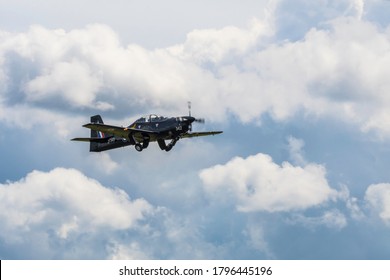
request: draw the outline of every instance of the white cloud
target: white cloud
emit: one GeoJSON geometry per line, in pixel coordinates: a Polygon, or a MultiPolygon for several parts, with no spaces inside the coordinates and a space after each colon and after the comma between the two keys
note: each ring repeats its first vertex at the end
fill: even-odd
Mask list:
{"type": "Polygon", "coordinates": [[[150,258],[145,252],[144,248],[140,247],[142,246],[136,242],[132,242],[128,245],[122,244],[116,242],[114,243],[109,245],[108,250],[109,255],[107,259],[118,260],[135,260],[150,259],[150,258]]]}
{"type": "MultiPolygon", "coordinates": [[[[19,95],[19,103],[33,105],[56,101],[62,108],[94,108],[101,110],[147,106],[149,110],[158,107],[160,111],[181,111],[188,100],[193,100],[199,114],[214,120],[224,120],[227,112],[231,112],[243,122],[259,121],[266,112],[279,121],[288,120],[298,112],[321,117],[337,117],[346,122],[356,124],[366,131],[374,130],[386,136],[390,135],[388,110],[390,103],[387,93],[390,89],[388,64],[390,60],[390,39],[388,31],[378,28],[374,23],[349,17],[339,17],[320,27],[313,28],[297,41],[280,41],[272,36],[275,32],[275,2],[268,5],[268,15],[251,21],[245,29],[232,26],[216,29],[199,29],[188,33],[185,43],[162,49],[149,50],[137,45],[124,46],[120,44],[117,34],[107,26],[97,24],[69,31],[48,29],[34,25],[28,32],[19,34],[3,33],[0,39],[0,64],[3,70],[0,77],[6,86],[19,83],[18,88],[26,90],[19,95]],[[27,72],[18,75],[12,72],[12,62],[27,72]]],[[[5,105],[12,97],[11,88],[4,86],[1,100],[5,105]]],[[[350,2],[352,6],[361,7],[355,2],[350,2]]]]}
{"type": "Polygon", "coordinates": [[[339,192],[339,198],[345,202],[346,208],[347,208],[349,212],[351,217],[356,220],[362,220],[365,216],[359,205],[359,201],[356,197],[352,197],[349,190],[347,186],[343,185],[341,185],[341,189],[339,192]]]}
{"type": "Polygon", "coordinates": [[[257,250],[261,252],[264,252],[268,260],[269,259],[276,259],[275,255],[270,248],[269,244],[268,244],[266,236],[265,231],[262,226],[255,223],[249,223],[246,228],[244,232],[244,235],[248,237],[251,248],[255,248],[257,250]]]}
{"type": "Polygon", "coordinates": [[[358,19],[362,19],[362,18],[364,14],[364,10],[365,0],[354,0],[352,6],[353,4],[354,10],[355,8],[356,14],[358,19]]]}
{"type": "Polygon", "coordinates": [[[75,61],[71,62],[60,62],[55,65],[48,72],[28,82],[26,86],[26,96],[28,101],[37,101],[47,99],[57,95],[59,95],[72,105],[79,106],[88,106],[95,107],[94,101],[96,92],[100,89],[101,84],[98,78],[91,75],[88,65],[75,61]]]}
{"type": "MultiPolygon", "coordinates": [[[[15,252],[11,258],[44,259],[58,258],[63,259],[89,259],[93,258],[104,259],[138,259],[193,258],[202,259],[209,258],[226,257],[227,252],[221,250],[221,246],[214,246],[203,234],[204,228],[198,224],[203,215],[186,210],[184,215],[181,211],[174,211],[164,207],[154,207],[143,199],[130,199],[123,190],[109,188],[73,169],[57,168],[49,172],[34,171],[19,181],[0,184],[0,222],[1,226],[0,239],[3,249],[15,252]]],[[[1,252],[4,257],[6,252],[1,252]]]]}
{"type": "Polygon", "coordinates": [[[31,106],[23,105],[18,105],[10,107],[4,105],[0,103],[0,119],[3,123],[25,129],[29,129],[38,123],[53,121],[58,119],[54,113],[49,110],[45,110],[34,108],[29,107],[31,106]]]}
{"type": "Polygon", "coordinates": [[[118,169],[119,165],[118,163],[111,159],[111,157],[109,153],[94,153],[89,159],[95,167],[95,168],[103,173],[107,174],[111,174],[118,169]]]}
{"type": "Polygon", "coordinates": [[[303,166],[307,164],[307,163],[303,155],[303,151],[302,150],[305,144],[303,140],[302,139],[298,139],[291,136],[289,136],[287,140],[288,140],[288,145],[290,156],[290,157],[293,161],[295,164],[303,166]]]}
{"type": "Polygon", "coordinates": [[[280,211],[301,210],[320,205],[331,199],[336,198],[337,192],[329,186],[326,177],[326,172],[323,166],[315,164],[309,164],[304,167],[294,166],[287,162],[283,162],[281,166],[273,162],[271,157],[260,153],[245,159],[238,157],[234,158],[224,165],[217,165],[201,171],[200,176],[204,184],[205,191],[211,195],[217,197],[220,195],[227,196],[231,196],[235,202],[239,211],[247,212],[258,211],[264,211],[273,212],[280,211]]]}
{"type": "Polygon", "coordinates": [[[272,22],[265,21],[261,21],[257,19],[253,19],[250,24],[248,29],[243,29],[233,26],[228,26],[221,29],[210,29],[194,30],[187,34],[187,38],[185,43],[181,45],[178,45],[170,49],[175,54],[194,61],[199,64],[204,63],[222,63],[225,58],[231,63],[231,56],[242,56],[251,48],[255,47],[261,38],[270,37],[274,32],[272,25],[272,22]]]}
{"type": "Polygon", "coordinates": [[[374,184],[369,186],[365,194],[365,199],[373,210],[379,214],[379,216],[385,223],[390,225],[390,184],[386,183],[379,184],[374,184]]]}
{"type": "Polygon", "coordinates": [[[102,22],[111,26],[121,34],[121,39],[126,42],[134,42],[145,46],[150,49],[174,44],[181,41],[189,30],[216,26],[220,27],[229,24],[244,25],[247,19],[261,14],[264,7],[268,4],[269,0],[247,0],[244,5],[236,1],[215,0],[210,2],[206,0],[193,1],[167,0],[162,3],[151,0],[147,0],[140,2],[117,0],[111,2],[87,0],[81,2],[73,0],[65,2],[58,0],[41,0],[34,3],[30,3],[23,0],[16,0],[11,3],[4,3],[0,13],[0,25],[5,27],[9,30],[26,30],[31,23],[37,23],[51,28],[60,26],[66,29],[73,29],[91,23],[102,22]],[[75,7],[83,13],[75,12],[75,7]],[[29,13],[22,12],[29,11],[29,13]]]}
{"type": "MultiPolygon", "coordinates": [[[[180,25],[182,41],[166,39],[176,45],[158,49],[149,49],[143,45],[122,44],[123,34],[119,34],[116,25],[92,24],[80,29],[85,23],[73,24],[71,29],[50,29],[50,26],[70,27],[59,24],[32,27],[19,33],[0,32],[0,123],[34,131],[27,139],[24,131],[10,130],[33,146],[35,141],[44,146],[46,137],[60,136],[65,139],[88,133],[82,126],[93,107],[100,111],[111,110],[107,123],[126,124],[129,118],[138,115],[139,111],[175,114],[186,113],[186,101],[193,100],[194,114],[225,123],[227,111],[242,122],[258,122],[267,113],[276,120],[289,122],[296,114],[327,118],[356,124],[366,131],[374,130],[390,136],[388,88],[389,30],[367,20],[364,13],[365,2],[357,0],[321,1],[251,1],[269,3],[262,18],[260,9],[253,13],[257,18],[245,24],[233,20],[235,10],[217,10],[228,18],[224,24],[201,23],[188,29],[173,18],[169,19],[172,27],[180,25]],[[279,30],[287,21],[281,16],[294,17],[304,27],[296,38],[279,30]],[[276,6],[286,3],[281,14],[276,6]]],[[[277,227],[291,216],[293,222],[306,227],[325,227],[341,229],[346,227],[348,214],[356,220],[364,217],[357,198],[351,197],[348,191],[338,192],[331,188],[326,175],[327,168],[333,179],[348,169],[334,170],[328,159],[326,166],[309,162],[304,158],[302,140],[290,136],[288,140],[289,162],[280,163],[263,154],[233,159],[225,164],[206,169],[200,174],[204,187],[200,189],[197,170],[217,163],[219,158],[229,158],[238,153],[228,144],[217,148],[201,140],[183,141],[172,154],[161,153],[153,144],[150,152],[138,154],[118,152],[89,155],[87,160],[76,162],[59,150],[57,159],[66,165],[88,166],[88,176],[97,176],[103,180],[114,180],[156,204],[167,207],[166,212],[146,216],[152,207],[144,200],[132,200],[119,190],[108,188],[72,169],[56,169],[49,172],[34,172],[18,182],[8,182],[0,186],[1,244],[18,256],[33,258],[40,254],[18,253],[18,247],[51,251],[48,257],[93,257],[118,259],[157,258],[231,258],[239,249],[244,257],[255,251],[270,257],[280,250],[274,239],[270,237],[269,229],[246,219],[253,216],[271,218],[270,227],[277,227]],[[336,199],[348,208],[342,211],[327,207],[326,201],[336,199]],[[290,211],[294,214],[230,213],[232,205],[242,212],[277,212],[290,211]],[[171,167],[181,161],[179,177],[171,167]],[[149,177],[144,171],[156,170],[161,175],[149,177]],[[227,208],[218,203],[229,199],[227,208]],[[317,216],[308,216],[307,212],[320,212],[317,216]],[[12,241],[25,242],[13,247],[12,241]],[[12,196],[12,202],[3,202],[12,196]]],[[[388,222],[386,193],[382,192],[374,199],[367,192],[366,201],[388,222]]],[[[144,39],[154,37],[139,25],[124,21],[126,26],[133,25],[144,39]]],[[[137,41],[125,27],[127,37],[133,43],[137,41]]],[[[198,14],[207,15],[201,2],[198,14]]],[[[164,30],[159,30],[159,35],[166,38],[164,30]]],[[[47,161],[45,168],[51,168],[52,162],[47,161]]],[[[80,144],[86,153],[88,147],[80,144]]],[[[209,15],[217,12],[211,9],[209,15]]],[[[43,163],[46,156],[41,154],[43,163]]]]}
{"type": "Polygon", "coordinates": [[[225,81],[232,81],[234,87],[230,87],[232,92],[226,91],[225,104],[244,120],[252,120],[259,117],[262,113],[269,112],[275,119],[286,120],[301,110],[307,114],[318,116],[332,117],[336,115],[346,122],[356,123],[366,129],[375,129],[388,135],[387,112],[390,104],[386,93],[390,88],[388,81],[385,77],[389,75],[384,63],[389,60],[390,56],[389,48],[390,42],[388,34],[371,23],[359,21],[349,18],[332,21],[329,29],[311,29],[302,40],[294,42],[287,42],[277,45],[271,45],[261,51],[254,53],[245,60],[247,64],[244,71],[232,71],[226,72],[225,81]],[[233,98],[240,88],[242,89],[240,97],[244,100],[251,100],[244,103],[233,98]]]}
{"type": "MultiPolygon", "coordinates": [[[[13,34],[6,34],[0,38],[0,54],[3,58],[3,62],[8,59],[9,66],[16,62],[20,68],[24,68],[25,72],[21,73],[12,73],[8,68],[9,79],[13,79],[12,75],[23,76],[22,80],[13,82],[19,82],[18,88],[24,92],[26,101],[33,102],[59,97],[69,105],[77,107],[90,107],[97,106],[104,109],[113,108],[102,102],[95,102],[96,95],[103,85],[99,73],[100,69],[89,60],[89,54],[103,52],[108,48],[113,48],[117,43],[116,33],[103,25],[91,25],[82,30],[75,30],[68,32],[60,29],[50,30],[40,26],[32,26],[27,33],[13,34]],[[14,63],[12,55],[18,55],[21,59],[14,63]]],[[[16,93],[8,92],[9,96],[16,93]]]]}
{"type": "Polygon", "coordinates": [[[0,220],[4,226],[1,235],[2,239],[9,240],[21,238],[30,231],[43,232],[50,230],[55,231],[58,237],[65,239],[70,235],[96,231],[102,228],[116,230],[128,229],[134,227],[138,221],[144,218],[145,214],[152,210],[151,204],[142,199],[131,200],[123,190],[106,188],[96,181],[85,176],[77,170],[71,169],[57,168],[49,172],[33,171],[20,181],[14,182],[9,182],[0,185],[0,220]]]}

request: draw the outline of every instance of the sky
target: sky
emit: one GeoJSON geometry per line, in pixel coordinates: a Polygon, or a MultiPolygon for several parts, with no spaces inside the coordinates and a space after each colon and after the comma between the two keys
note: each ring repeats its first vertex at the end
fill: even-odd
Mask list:
{"type": "Polygon", "coordinates": [[[16,0],[11,2],[0,0],[0,259],[388,259],[390,255],[390,32],[390,2],[383,0],[258,0],[168,1],[16,0]],[[143,115],[152,113],[168,116],[187,115],[187,101],[192,101],[192,115],[206,119],[206,124],[194,124],[193,131],[224,130],[222,135],[180,140],[170,152],[161,151],[155,143],[140,153],[130,147],[90,154],[88,144],[71,142],[73,137],[88,137],[89,131],[82,127],[92,115],[100,114],[106,123],[125,127],[143,115]]]}

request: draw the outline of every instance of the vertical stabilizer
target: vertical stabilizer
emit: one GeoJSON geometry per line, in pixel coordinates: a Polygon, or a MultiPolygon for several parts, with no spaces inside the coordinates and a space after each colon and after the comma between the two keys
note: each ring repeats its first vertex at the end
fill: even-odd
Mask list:
{"type": "Polygon", "coordinates": [[[128,141],[128,139],[123,137],[117,137],[111,133],[107,133],[107,129],[108,130],[106,125],[104,125],[101,115],[95,115],[90,117],[90,123],[82,126],[88,128],[93,127],[96,129],[102,129],[106,132],[101,131],[92,129],[90,131],[90,138],[78,137],[70,140],[75,141],[90,142],[90,152],[99,152],[127,146],[136,144],[133,142],[128,141]]]}
{"type": "MultiPolygon", "coordinates": [[[[99,149],[101,144],[97,142],[90,142],[90,152],[98,152],[101,150],[99,149]]],[[[104,138],[106,137],[103,132],[97,131],[95,130],[91,130],[91,138],[104,138]]],[[[91,116],[90,121],[91,123],[95,123],[102,124],[104,123],[101,116],[99,115],[94,115],[96,116],[91,116]]]]}

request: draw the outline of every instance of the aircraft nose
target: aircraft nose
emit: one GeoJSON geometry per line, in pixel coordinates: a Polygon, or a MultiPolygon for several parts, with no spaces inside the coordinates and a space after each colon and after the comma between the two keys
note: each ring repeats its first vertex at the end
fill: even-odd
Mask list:
{"type": "Polygon", "coordinates": [[[194,122],[195,120],[195,118],[190,116],[189,116],[184,119],[190,123],[194,122]]]}

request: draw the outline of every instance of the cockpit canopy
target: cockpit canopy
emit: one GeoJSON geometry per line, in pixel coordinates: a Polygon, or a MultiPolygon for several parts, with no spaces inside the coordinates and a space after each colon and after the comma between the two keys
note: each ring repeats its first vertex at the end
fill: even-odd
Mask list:
{"type": "Polygon", "coordinates": [[[136,123],[144,123],[155,122],[162,121],[167,119],[167,117],[160,116],[155,114],[153,114],[146,116],[142,117],[137,120],[136,119],[136,123]]]}

